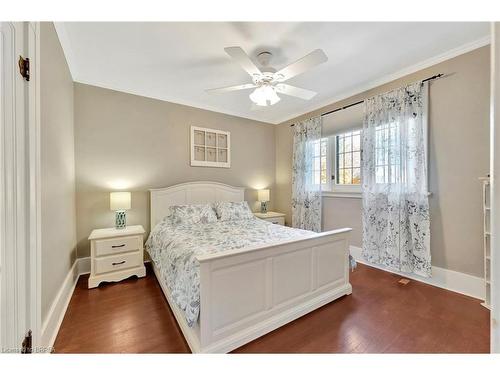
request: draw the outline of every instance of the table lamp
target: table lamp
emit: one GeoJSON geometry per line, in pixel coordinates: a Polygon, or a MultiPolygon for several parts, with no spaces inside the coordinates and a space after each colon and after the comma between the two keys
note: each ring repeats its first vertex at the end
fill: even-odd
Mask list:
{"type": "Polygon", "coordinates": [[[110,192],[110,209],[116,213],[115,220],[115,229],[124,229],[126,226],[126,210],[129,210],[131,207],[131,192],[110,192]]]}
{"type": "Polygon", "coordinates": [[[262,202],[261,203],[261,213],[267,213],[267,205],[270,199],[270,190],[268,189],[263,189],[258,191],[258,201],[262,202]]]}

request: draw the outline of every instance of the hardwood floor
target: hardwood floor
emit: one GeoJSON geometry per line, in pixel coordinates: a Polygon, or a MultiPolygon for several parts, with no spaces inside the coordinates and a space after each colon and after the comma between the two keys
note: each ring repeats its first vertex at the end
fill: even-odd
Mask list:
{"type": "MultiPolygon", "coordinates": [[[[237,353],[483,353],[489,352],[489,311],[482,307],[479,300],[414,281],[406,285],[398,283],[401,277],[359,264],[357,269],[351,274],[353,293],[327,305],[236,350],[237,353]]],[[[190,351],[150,267],[148,267],[147,277],[140,279],[133,278],[119,283],[102,284],[98,289],[87,290],[87,276],[82,276],[79,280],[55,343],[55,353],[184,353],[190,351]]]]}

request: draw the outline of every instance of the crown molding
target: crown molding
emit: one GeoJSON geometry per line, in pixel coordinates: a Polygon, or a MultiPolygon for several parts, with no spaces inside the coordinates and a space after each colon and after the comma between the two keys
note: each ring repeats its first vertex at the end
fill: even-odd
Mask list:
{"type": "Polygon", "coordinates": [[[298,112],[277,123],[278,124],[287,123],[295,119],[308,113],[316,111],[324,107],[364,92],[422,70],[458,56],[490,44],[491,40],[489,35],[458,47],[398,71],[361,85],[356,86],[355,88],[325,100],[311,108],[298,112]]]}

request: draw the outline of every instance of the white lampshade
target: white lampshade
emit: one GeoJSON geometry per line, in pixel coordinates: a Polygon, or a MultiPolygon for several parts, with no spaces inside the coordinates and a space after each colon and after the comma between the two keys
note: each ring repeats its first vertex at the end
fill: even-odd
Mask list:
{"type": "Polygon", "coordinates": [[[129,192],[111,192],[110,195],[110,210],[114,211],[123,210],[129,210],[131,207],[131,193],[129,192]]]}
{"type": "Polygon", "coordinates": [[[268,202],[270,199],[270,190],[268,189],[263,189],[258,191],[258,201],[263,202],[268,202]]]}

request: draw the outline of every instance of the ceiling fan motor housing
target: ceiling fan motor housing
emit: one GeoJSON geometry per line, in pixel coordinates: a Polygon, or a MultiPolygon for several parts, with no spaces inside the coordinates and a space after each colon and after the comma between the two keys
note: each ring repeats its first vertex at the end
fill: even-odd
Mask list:
{"type": "Polygon", "coordinates": [[[257,57],[258,62],[264,67],[268,66],[270,61],[272,57],[272,53],[267,51],[263,51],[258,54],[257,57]]]}
{"type": "Polygon", "coordinates": [[[277,70],[269,66],[270,62],[272,58],[272,53],[267,51],[263,51],[257,55],[257,60],[261,66],[261,71],[265,73],[275,73],[277,70]]]}

